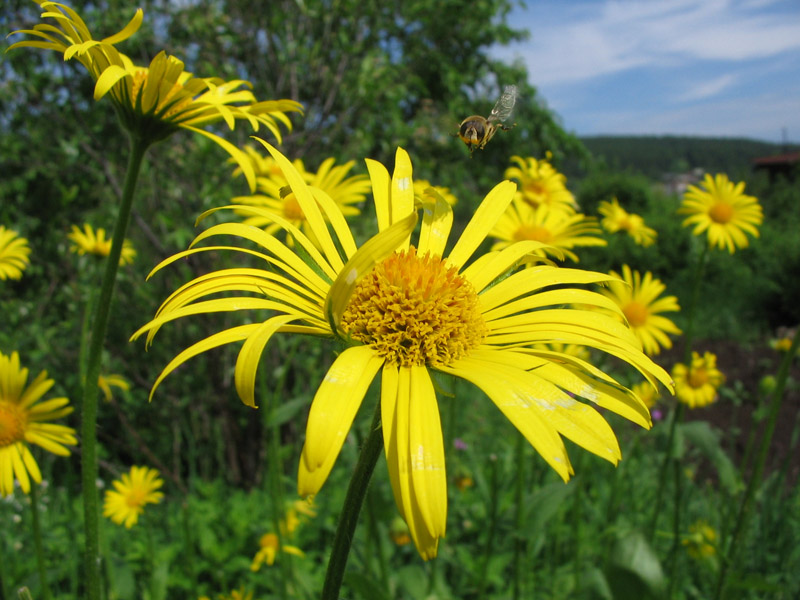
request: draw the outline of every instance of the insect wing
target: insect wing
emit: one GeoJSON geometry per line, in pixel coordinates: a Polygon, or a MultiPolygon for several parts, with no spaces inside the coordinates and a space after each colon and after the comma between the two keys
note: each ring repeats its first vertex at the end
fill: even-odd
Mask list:
{"type": "Polygon", "coordinates": [[[518,95],[517,88],[515,85],[509,85],[504,88],[503,93],[495,104],[488,119],[491,122],[496,122],[503,123],[509,118],[512,112],[518,95]]]}

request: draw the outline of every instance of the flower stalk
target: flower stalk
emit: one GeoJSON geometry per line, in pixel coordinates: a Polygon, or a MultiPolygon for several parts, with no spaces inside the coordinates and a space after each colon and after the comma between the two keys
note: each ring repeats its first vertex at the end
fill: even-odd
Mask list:
{"type": "Polygon", "coordinates": [[[114,229],[111,248],[105,267],[93,323],[83,389],[82,418],[82,489],[84,509],[85,547],[84,565],[86,581],[86,599],[91,600],[100,600],[99,541],[99,501],[96,483],[98,473],[96,439],[97,406],[99,390],[97,383],[100,373],[102,350],[108,325],[113,292],[123,244],[129,224],[133,199],[139,174],[149,142],[143,138],[131,134],[130,139],[130,151],[120,206],[114,229]]]}
{"type": "Polygon", "coordinates": [[[338,600],[345,569],[358,519],[372,474],[383,449],[383,434],[381,422],[381,403],[377,402],[369,433],[363,445],[352,477],[350,481],[335,535],[322,591],[321,600],[338,600]]]}

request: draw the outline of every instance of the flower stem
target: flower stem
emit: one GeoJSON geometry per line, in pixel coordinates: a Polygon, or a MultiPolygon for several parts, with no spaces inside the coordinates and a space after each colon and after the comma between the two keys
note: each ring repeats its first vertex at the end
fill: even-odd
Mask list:
{"type": "Polygon", "coordinates": [[[127,231],[138,175],[149,143],[133,134],[130,138],[130,151],[120,207],[114,229],[111,248],[105,267],[94,319],[88,357],[82,405],[82,488],[84,511],[85,545],[84,565],[86,581],[86,599],[91,600],[100,600],[99,543],[99,503],[96,485],[97,473],[96,422],[97,417],[98,381],[103,346],[108,324],[112,297],[123,243],[127,231]]]}
{"type": "Polygon", "coordinates": [[[733,531],[727,546],[726,559],[722,563],[717,582],[714,598],[718,600],[725,598],[727,578],[731,566],[735,566],[740,548],[739,538],[746,527],[752,510],[756,488],[761,482],[767,456],[783,399],[783,393],[788,376],[791,364],[800,344],[800,328],[795,333],[791,347],[784,357],[779,369],[771,401],[767,424],[758,451],[757,459],[736,519],[733,531]]]}
{"type": "Polygon", "coordinates": [[[47,600],[51,597],[49,587],[47,583],[40,521],[39,516],[37,483],[32,482],[30,494],[32,515],[32,521],[35,549],[40,582],[41,594],[42,600],[47,600]]]}
{"type": "Polygon", "coordinates": [[[377,402],[368,437],[363,445],[348,488],[343,508],[339,520],[328,565],[321,600],[338,600],[345,569],[360,511],[362,507],[372,473],[383,448],[383,435],[380,417],[380,402],[377,402]]]}

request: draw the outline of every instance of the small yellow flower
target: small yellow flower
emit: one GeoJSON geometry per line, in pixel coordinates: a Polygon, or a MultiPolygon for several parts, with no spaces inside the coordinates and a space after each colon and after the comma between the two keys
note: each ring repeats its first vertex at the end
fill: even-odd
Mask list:
{"type": "Polygon", "coordinates": [[[784,337],[776,339],[770,341],[770,347],[775,350],[781,352],[788,352],[791,347],[792,343],[792,339],[788,337],[784,337]]]}
{"type": "Polygon", "coordinates": [[[549,255],[562,260],[566,256],[578,263],[578,257],[571,249],[577,247],[606,246],[607,242],[603,239],[595,236],[601,233],[596,218],[577,213],[571,213],[548,205],[532,206],[526,202],[515,199],[488,235],[499,240],[492,247],[493,251],[501,250],[517,242],[529,240],[540,242],[546,245],[534,253],[539,256],[549,255]]]}
{"type": "Polygon", "coordinates": [[[701,357],[697,352],[693,352],[691,364],[689,367],[679,362],[673,367],[672,374],[675,384],[677,399],[692,408],[699,408],[713,403],[717,398],[717,391],[726,378],[716,367],[716,355],[708,351],[701,357]]]}
{"type": "MultiPolygon", "coordinates": [[[[253,591],[245,591],[243,587],[241,587],[237,590],[233,590],[229,593],[217,594],[214,600],[253,600],[253,591]]],[[[207,596],[200,596],[197,600],[211,600],[211,598],[207,596]]]]}
{"type": "Polygon", "coordinates": [[[744,195],[745,182],[732,183],[725,174],[718,174],[714,177],[706,173],[703,184],[705,190],[695,186],[690,186],[677,213],[690,215],[682,222],[684,226],[694,226],[693,235],[700,235],[707,231],[709,246],[728,250],[732,255],[737,248],[745,248],[750,244],[746,233],[758,238],[758,226],[763,222],[763,211],[756,197],[744,195]]]}
{"type": "Polygon", "coordinates": [[[99,375],[98,380],[98,385],[103,392],[106,401],[109,402],[113,399],[112,387],[118,388],[124,391],[128,391],[130,389],[130,385],[126,379],[122,376],[117,374],[106,375],[99,375]]]}
{"type": "Polygon", "coordinates": [[[652,409],[656,404],[660,397],[659,391],[647,382],[645,381],[636,384],[631,388],[634,394],[636,394],[649,409],[652,409]]]}
{"type": "Polygon", "coordinates": [[[450,207],[456,205],[458,200],[456,196],[452,194],[449,188],[445,187],[431,185],[428,180],[418,179],[413,181],[415,197],[424,202],[428,202],[435,201],[437,193],[450,207]],[[431,188],[435,194],[431,193],[431,188]]]}
{"type": "Polygon", "coordinates": [[[72,413],[73,409],[65,397],[54,398],[38,403],[54,384],[53,380],[47,378],[46,370],[42,372],[26,387],[29,370],[21,367],[18,352],[13,352],[9,357],[0,351],[0,496],[7,496],[13,493],[14,479],[18,479],[22,492],[30,493],[30,479],[37,483],[42,483],[41,473],[29,447],[32,443],[41,447],[45,450],[60,456],[67,456],[71,453],[65,446],[76,444],[75,429],[50,422],[72,413]]]}
{"type": "Polygon", "coordinates": [[[646,226],[643,218],[637,214],[629,213],[619,205],[618,199],[613,198],[611,202],[606,201],[602,201],[598,208],[599,213],[604,217],[601,222],[606,231],[613,234],[619,231],[625,231],[635,241],[633,242],[646,248],[656,242],[657,232],[653,229],[646,226]]]}
{"type": "MultiPolygon", "coordinates": [[[[107,257],[110,253],[112,240],[106,237],[106,231],[102,227],[95,230],[88,224],[84,224],[83,231],[75,225],[72,225],[72,230],[68,237],[75,244],[70,247],[70,251],[81,255],[85,255],[89,254],[100,257],[107,257]]],[[[136,255],[136,253],[130,241],[126,239],[124,239],[119,262],[120,266],[132,263],[136,255]]]]}
{"type": "Polygon", "coordinates": [[[157,470],[146,467],[133,466],[129,473],[124,473],[119,480],[113,480],[114,490],[106,490],[104,499],[103,516],[110,518],[115,524],[122,524],[129,529],[137,523],[139,516],[143,513],[145,504],[158,504],[163,498],[163,493],[157,490],[164,484],[157,470]]]}
{"type": "MultiPolygon", "coordinates": [[[[287,180],[280,171],[274,172],[274,159],[260,157],[252,151],[249,156],[255,171],[264,175],[257,175],[257,193],[249,196],[240,196],[233,199],[234,203],[259,208],[258,212],[244,208],[236,209],[236,214],[246,217],[242,222],[247,225],[262,228],[268,233],[273,234],[281,229],[272,217],[261,215],[264,210],[281,217],[311,237],[311,231],[303,211],[287,180]]],[[[363,202],[370,187],[369,179],[364,175],[347,176],[354,165],[354,161],[334,166],[335,158],[327,158],[316,172],[307,171],[301,159],[294,159],[293,165],[306,183],[310,186],[315,195],[323,194],[335,203],[345,217],[357,216],[361,211],[355,206],[363,202]]]]}
{"type": "Polygon", "coordinates": [[[29,259],[30,249],[28,245],[28,240],[19,236],[14,230],[7,229],[0,224],[0,280],[13,279],[20,279],[24,270],[30,263],[29,259]]]}
{"type": "Polygon", "coordinates": [[[469,488],[474,486],[474,480],[470,475],[466,474],[462,474],[455,477],[454,483],[458,490],[462,492],[469,488]]]}
{"type": "Polygon", "coordinates": [[[682,332],[672,321],[661,314],[667,312],[676,312],[680,310],[677,298],[673,296],[660,296],[667,287],[658,279],[654,278],[650,272],[646,272],[643,277],[639,271],[632,271],[628,265],[623,265],[621,275],[612,270],[609,274],[618,279],[608,283],[608,287],[599,291],[617,304],[642,345],[645,353],[652,356],[660,353],[662,347],[669,349],[673,345],[667,334],[678,335],[682,332]]]}
{"type": "Polygon", "coordinates": [[[116,34],[96,41],[78,13],[64,4],[40,1],[43,19],[55,19],[55,26],[47,23],[35,25],[33,30],[18,30],[11,34],[27,34],[39,39],[14,43],[8,48],[30,47],[54,50],[63,53],[65,60],[75,58],[83,65],[95,80],[94,100],[109,95],[120,119],[126,129],[151,143],[167,137],[182,128],[198,133],[212,140],[226,150],[243,169],[251,189],[255,187],[255,176],[246,154],[222,138],[201,128],[222,121],[233,131],[236,120],[246,120],[255,132],[264,125],[280,142],[281,138],[278,122],[291,129],[286,112],[303,112],[300,104],[290,100],[258,102],[249,89],[250,83],[240,80],[225,81],[219,78],[198,78],[185,71],[183,61],[162,51],[153,58],[148,67],[137,66],[114,46],[136,33],[143,20],[143,13],[140,8],[125,28],[116,34]]]}
{"type": "Polygon", "coordinates": [[[262,565],[272,566],[276,561],[278,553],[281,552],[294,555],[303,558],[305,555],[302,550],[295,546],[285,544],[281,544],[278,535],[270,532],[262,536],[259,542],[260,548],[253,560],[250,567],[251,571],[255,572],[259,571],[262,565]]]}
{"type": "Polygon", "coordinates": [[[519,188],[515,197],[534,207],[545,205],[557,210],[572,213],[577,209],[577,203],[572,194],[566,187],[566,177],[560,173],[545,159],[537,159],[530,157],[526,159],[519,156],[512,156],[511,161],[519,166],[507,168],[503,176],[508,179],[516,179],[519,183],[519,188]]]}
{"type": "Polygon", "coordinates": [[[689,535],[683,538],[682,542],[690,556],[697,559],[706,559],[712,557],[716,554],[717,542],[717,535],[715,530],[704,520],[700,520],[689,526],[689,535]]]}

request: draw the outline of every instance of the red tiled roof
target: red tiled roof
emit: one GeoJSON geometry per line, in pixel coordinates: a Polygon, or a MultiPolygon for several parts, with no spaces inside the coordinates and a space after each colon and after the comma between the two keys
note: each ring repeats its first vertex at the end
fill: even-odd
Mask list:
{"type": "Polygon", "coordinates": [[[754,159],[753,163],[758,166],[779,165],[787,164],[788,165],[800,162],[800,152],[793,152],[777,155],[767,156],[754,159]]]}

